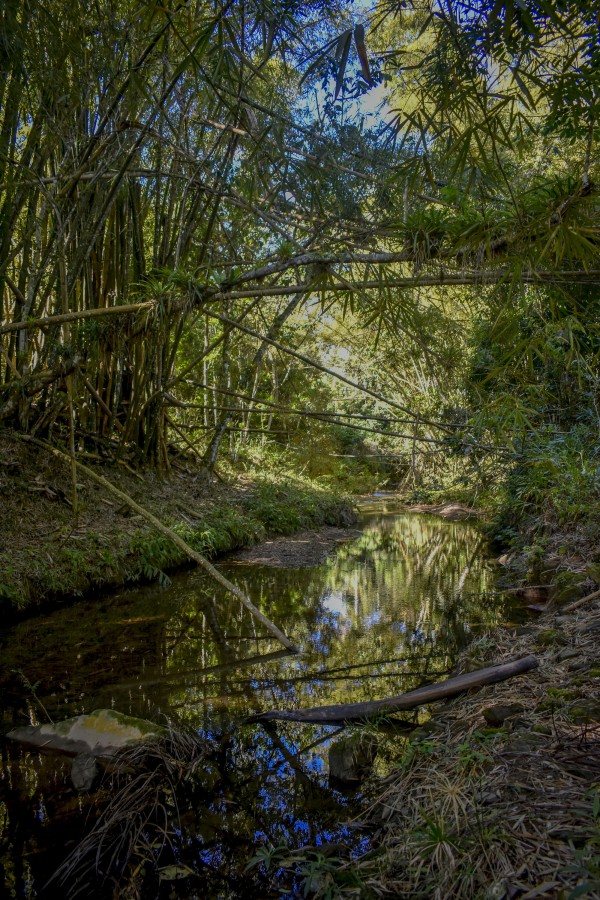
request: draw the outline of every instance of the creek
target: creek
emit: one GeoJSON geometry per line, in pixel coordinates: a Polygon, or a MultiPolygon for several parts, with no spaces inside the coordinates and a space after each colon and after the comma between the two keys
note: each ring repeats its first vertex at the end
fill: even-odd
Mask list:
{"type": "MultiPolygon", "coordinates": [[[[332,854],[344,860],[369,849],[369,834],[353,821],[365,800],[360,789],[352,791],[329,785],[327,770],[328,737],[338,729],[285,723],[273,729],[241,724],[248,714],[263,710],[378,699],[412,689],[425,681],[443,678],[466,643],[485,628],[517,619],[520,613],[494,588],[495,572],[482,534],[470,524],[402,511],[385,498],[362,505],[359,536],[342,543],[326,562],[311,568],[270,568],[222,560],[218,565],[301,648],[298,655],[289,654],[259,628],[244,608],[199,570],[178,573],[168,586],[135,587],[61,608],[0,631],[0,733],[18,725],[58,720],[104,707],[193,731],[215,748],[189,808],[168,825],[170,844],[168,865],[160,861],[165,877],[142,888],[141,896],[222,898],[302,896],[298,873],[321,884],[332,854]],[[269,869],[255,860],[266,848],[279,848],[269,869]],[[284,857],[296,851],[295,866],[286,866],[284,857]]],[[[0,788],[0,897],[67,896],[67,890],[42,887],[98,814],[95,796],[77,795],[69,782],[69,762],[60,756],[25,751],[3,738],[0,788]]],[[[384,775],[402,750],[403,738],[382,732],[374,772],[384,775]]],[[[80,896],[111,896],[111,884],[99,884],[80,896]]]]}

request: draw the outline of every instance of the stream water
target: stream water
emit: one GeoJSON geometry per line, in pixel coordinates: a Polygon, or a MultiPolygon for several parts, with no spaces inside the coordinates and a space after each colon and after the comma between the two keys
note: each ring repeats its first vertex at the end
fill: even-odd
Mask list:
{"type": "MultiPolygon", "coordinates": [[[[326,737],[335,729],[287,724],[271,730],[239,723],[250,713],[261,710],[380,699],[444,676],[465,643],[486,626],[515,620],[515,611],[494,588],[494,572],[481,534],[470,524],[403,512],[386,500],[377,500],[362,507],[360,536],[343,544],[324,564],[302,570],[219,564],[300,648],[299,655],[289,655],[229,596],[198,570],[177,575],[169,586],[134,588],[62,608],[0,631],[0,734],[17,725],[62,719],[103,707],[193,730],[215,749],[191,804],[170,828],[170,866],[162,865],[164,878],[145,890],[147,896],[202,898],[301,896],[296,876],[283,865],[248,865],[262,846],[304,851],[304,875],[318,854],[356,855],[368,849],[369,834],[352,823],[362,796],[328,785],[326,737]]],[[[43,885],[98,815],[95,797],[78,796],[69,783],[69,763],[59,756],[24,751],[9,741],[0,740],[0,897],[67,896],[67,890],[43,885]]],[[[384,774],[403,743],[398,737],[383,734],[374,771],[384,774]]],[[[111,886],[96,884],[80,896],[111,896],[111,886]]]]}

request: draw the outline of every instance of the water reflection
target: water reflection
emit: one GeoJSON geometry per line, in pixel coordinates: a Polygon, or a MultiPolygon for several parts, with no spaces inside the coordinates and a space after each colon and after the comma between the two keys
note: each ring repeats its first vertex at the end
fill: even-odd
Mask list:
{"type": "MultiPolygon", "coordinates": [[[[362,837],[351,837],[345,825],[349,799],[327,788],[323,744],[305,753],[300,752],[323,735],[323,729],[289,725],[269,733],[255,727],[231,728],[249,713],[265,709],[378,699],[407,690],[449,669],[458,650],[476,628],[501,622],[510,614],[503,599],[493,592],[493,575],[480,534],[469,525],[398,512],[382,503],[364,510],[361,536],[341,546],[333,559],[313,569],[286,570],[222,565],[228,576],[246,590],[254,602],[302,648],[299,656],[290,656],[239,605],[198,571],[178,576],[167,590],[152,586],[76,605],[21,624],[0,634],[1,727],[55,720],[105,706],[158,721],[165,716],[200,731],[223,747],[207,792],[205,784],[185,836],[185,857],[202,887],[188,878],[185,896],[206,896],[206,884],[211,884],[211,896],[281,896],[282,884],[273,884],[257,869],[253,890],[243,871],[257,840],[294,847],[338,840],[360,848],[362,837]]],[[[0,785],[0,831],[3,896],[38,896],[40,885],[82,829],[74,813],[82,804],[69,787],[65,765],[60,758],[21,753],[3,743],[3,779],[0,785]]]]}

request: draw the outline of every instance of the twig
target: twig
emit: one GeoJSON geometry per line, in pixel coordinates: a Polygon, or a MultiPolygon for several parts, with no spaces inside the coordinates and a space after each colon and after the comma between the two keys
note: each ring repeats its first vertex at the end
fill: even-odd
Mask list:
{"type": "Polygon", "coordinates": [[[597,590],[562,608],[561,612],[566,613],[570,612],[580,607],[589,601],[600,597],[600,590],[597,590]]]}

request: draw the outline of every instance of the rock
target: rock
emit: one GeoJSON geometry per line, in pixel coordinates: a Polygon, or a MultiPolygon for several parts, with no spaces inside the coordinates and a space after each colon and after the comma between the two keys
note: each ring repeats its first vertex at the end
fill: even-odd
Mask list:
{"type": "Polygon", "coordinates": [[[329,749],[329,774],[331,779],[345,784],[356,784],[361,782],[369,773],[377,753],[377,742],[372,736],[358,733],[334,742],[329,749]]]}
{"type": "Polygon", "coordinates": [[[482,714],[489,726],[496,727],[501,727],[505,720],[524,711],[524,707],[518,703],[502,705],[502,704],[486,707],[482,710],[482,714]]]}
{"type": "Polygon", "coordinates": [[[549,586],[530,586],[524,585],[519,592],[519,596],[530,603],[533,608],[541,607],[543,610],[548,599],[549,590],[549,586]]]}
{"type": "Polygon", "coordinates": [[[550,647],[558,645],[565,645],[569,643],[569,639],[565,633],[559,629],[545,629],[538,632],[537,639],[537,643],[543,647],[550,647]]]}
{"type": "Polygon", "coordinates": [[[537,750],[545,744],[547,740],[547,735],[531,731],[517,731],[512,734],[507,742],[507,749],[516,752],[529,752],[537,750]]]}
{"type": "Polygon", "coordinates": [[[80,792],[90,791],[99,775],[99,768],[96,759],[93,755],[86,753],[81,753],[74,758],[71,769],[71,780],[75,789],[80,792]]]}
{"type": "Polygon", "coordinates": [[[448,503],[435,510],[431,510],[436,514],[451,521],[462,521],[477,515],[477,511],[458,503],[448,503]]]}
{"type": "Polygon", "coordinates": [[[562,626],[572,624],[574,617],[570,615],[562,615],[556,617],[555,621],[557,625],[562,626]]]}
{"type": "Polygon", "coordinates": [[[506,880],[500,880],[490,885],[487,889],[485,895],[485,900],[504,900],[511,895],[510,894],[508,883],[506,880]]]}
{"type": "Polygon", "coordinates": [[[165,729],[146,720],[131,717],[113,710],[101,709],[88,714],[79,716],[59,722],[37,726],[25,726],[16,728],[8,733],[7,737],[30,747],[56,751],[70,755],[89,754],[96,756],[111,756],[124,747],[136,742],[159,737],[167,733],[165,729]]]}
{"type": "Polygon", "coordinates": [[[558,660],[562,661],[575,658],[580,656],[580,652],[573,648],[567,648],[560,651],[557,656],[558,660]]]}
{"type": "Polygon", "coordinates": [[[557,605],[565,604],[578,599],[583,596],[583,591],[581,585],[577,584],[571,584],[565,586],[556,592],[555,598],[554,598],[557,605]]]}
{"type": "Polygon", "coordinates": [[[517,717],[515,718],[511,718],[510,723],[513,730],[526,731],[530,730],[532,727],[532,721],[521,717],[517,717]]]}
{"type": "Polygon", "coordinates": [[[535,628],[531,626],[520,626],[515,629],[515,636],[519,637],[524,636],[531,635],[535,632],[535,628]]]}

